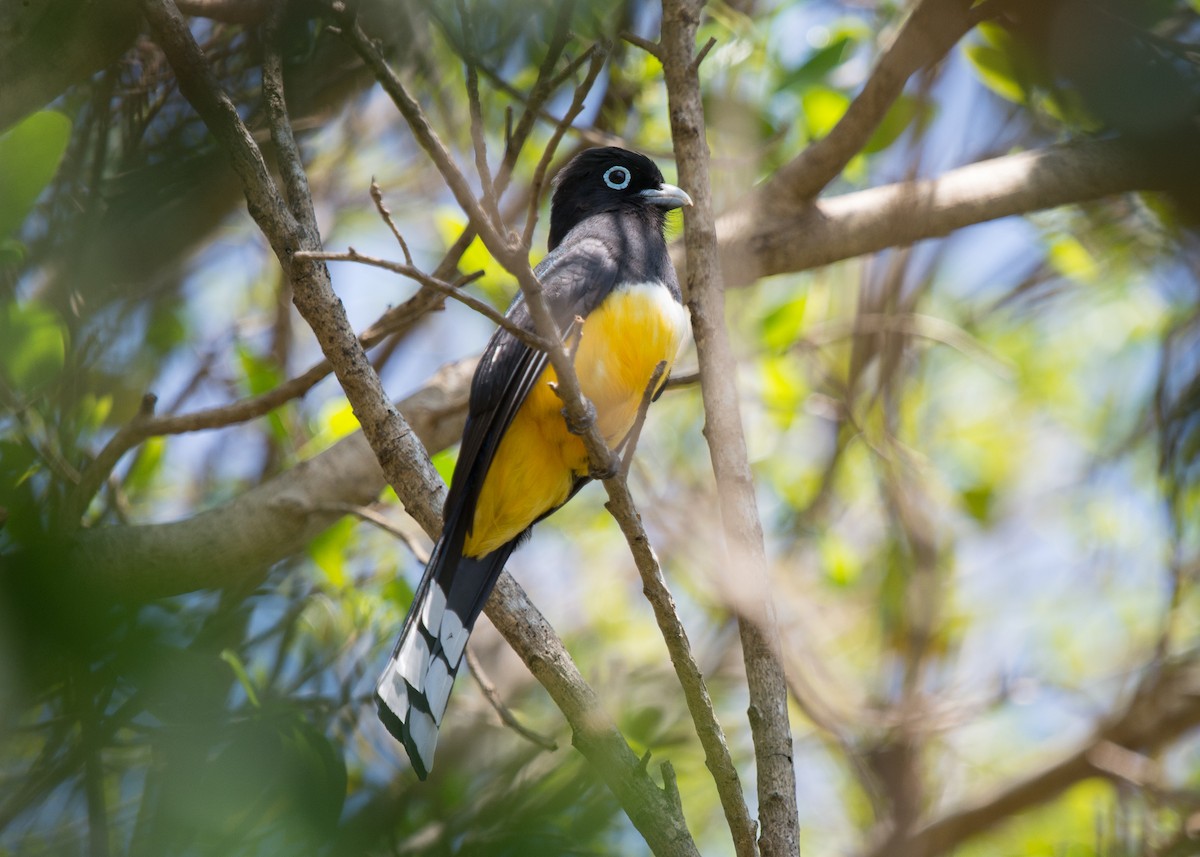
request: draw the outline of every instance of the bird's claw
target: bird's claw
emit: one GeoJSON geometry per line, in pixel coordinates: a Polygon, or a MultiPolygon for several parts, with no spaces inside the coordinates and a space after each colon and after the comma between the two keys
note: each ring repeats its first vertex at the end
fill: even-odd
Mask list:
{"type": "Polygon", "coordinates": [[[601,481],[617,476],[621,471],[619,463],[619,459],[611,455],[605,465],[598,468],[594,466],[590,468],[589,477],[594,480],[601,481]]]}
{"type": "Polygon", "coordinates": [[[582,420],[577,421],[573,418],[568,409],[564,407],[562,411],[569,433],[579,436],[585,434],[596,421],[597,417],[597,413],[594,405],[584,397],[583,401],[584,413],[582,420]]]}

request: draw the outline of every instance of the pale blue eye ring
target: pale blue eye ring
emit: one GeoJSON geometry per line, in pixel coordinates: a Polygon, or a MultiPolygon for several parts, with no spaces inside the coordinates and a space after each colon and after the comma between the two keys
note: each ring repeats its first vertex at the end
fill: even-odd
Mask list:
{"type": "Polygon", "coordinates": [[[606,171],[603,176],[604,181],[607,186],[615,190],[623,190],[629,185],[631,178],[630,170],[622,166],[613,166],[606,171]]]}

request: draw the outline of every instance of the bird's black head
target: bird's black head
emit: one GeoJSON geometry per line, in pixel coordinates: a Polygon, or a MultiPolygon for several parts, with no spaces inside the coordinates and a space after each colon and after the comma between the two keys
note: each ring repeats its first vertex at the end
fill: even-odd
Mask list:
{"type": "Polygon", "coordinates": [[[573,227],[589,216],[599,213],[626,209],[642,213],[653,219],[661,229],[667,211],[693,203],[690,197],[679,188],[665,183],[657,165],[644,155],[616,147],[586,149],[575,157],[558,173],[552,198],[549,249],[553,250],[573,227]]]}

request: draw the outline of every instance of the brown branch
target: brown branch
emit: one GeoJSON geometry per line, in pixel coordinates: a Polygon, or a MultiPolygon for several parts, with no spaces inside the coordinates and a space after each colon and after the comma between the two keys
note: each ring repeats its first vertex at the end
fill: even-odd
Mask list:
{"type": "Polygon", "coordinates": [[[739,776],[731,758],[724,732],[716,716],[714,708],[661,568],[641,521],[623,473],[603,481],[609,498],[606,507],[618,523],[629,545],[643,583],[643,593],[651,605],[686,700],[695,729],[705,754],[705,762],[714,780],[739,857],[754,855],[755,826],[745,802],[739,776]]]}
{"type": "Polygon", "coordinates": [[[971,9],[971,0],[920,0],[900,28],[893,41],[879,57],[862,90],[853,100],[842,117],[826,136],[808,146],[801,154],[778,170],[761,188],[773,200],[783,189],[789,202],[808,200],[814,197],[845,168],[851,159],[861,151],[902,92],[907,81],[915,72],[940,60],[978,20],[978,12],[971,9]]]}
{"type": "Polygon", "coordinates": [[[468,645],[465,654],[468,668],[483,694],[504,724],[520,736],[546,751],[553,752],[558,749],[557,742],[530,729],[520,722],[504,702],[495,686],[486,673],[475,654],[472,646],[468,645]]]}
{"type": "Polygon", "coordinates": [[[1061,760],[988,796],[954,810],[920,827],[907,838],[897,842],[886,835],[864,853],[868,857],[931,857],[952,852],[968,841],[985,833],[1019,813],[1052,800],[1076,783],[1089,778],[1112,775],[1096,762],[1105,759],[1100,750],[1108,745],[1151,753],[1200,725],[1200,660],[1195,652],[1188,656],[1153,668],[1124,708],[1105,720],[1077,750],[1061,760]]]}
{"type": "Polygon", "coordinates": [[[469,130],[475,161],[476,170],[481,182],[483,207],[496,225],[502,222],[496,193],[490,168],[487,161],[486,138],[483,126],[483,116],[475,54],[475,42],[470,19],[464,0],[456,0],[455,4],[458,11],[463,34],[462,56],[466,67],[465,81],[468,97],[470,124],[469,130]]]}
{"type": "MultiPolygon", "coordinates": [[[[64,520],[77,520],[124,454],[149,438],[229,427],[264,416],[292,400],[302,397],[333,370],[328,359],[322,359],[303,373],[264,393],[242,399],[223,405],[188,413],[158,416],[144,409],[115,433],[82,473],[68,501],[71,511],[64,515],[64,520]]],[[[385,313],[359,337],[363,348],[371,348],[390,335],[404,333],[416,324],[430,308],[430,302],[419,295],[385,313]]]]}
{"type": "Polygon", "coordinates": [[[488,304],[462,291],[458,287],[435,278],[410,265],[393,262],[361,254],[351,248],[344,252],[319,251],[321,252],[301,251],[296,254],[297,258],[331,261],[350,261],[391,271],[414,280],[424,286],[454,299],[484,316],[535,350],[545,351],[558,346],[545,340],[536,334],[519,327],[488,304]]]}
{"type": "Polygon", "coordinates": [[[541,196],[547,170],[563,137],[581,111],[587,96],[590,92],[607,58],[607,52],[596,49],[594,45],[589,51],[590,59],[588,70],[583,81],[575,88],[571,103],[560,121],[556,123],[554,131],[534,171],[525,225],[522,235],[522,244],[527,248],[531,246],[541,196]]]}
{"type": "Polygon", "coordinates": [[[398,243],[404,256],[406,264],[411,267],[415,266],[407,244],[392,218],[390,211],[384,203],[382,190],[372,176],[369,192],[379,214],[391,231],[398,243]]]}
{"type": "MultiPolygon", "coordinates": [[[[1071,143],[982,161],[958,168],[933,179],[893,184],[833,197],[784,211],[759,209],[744,203],[718,219],[722,267],[727,287],[745,286],[765,276],[806,270],[882,250],[948,234],[969,225],[1137,190],[1155,190],[1167,187],[1171,178],[1164,166],[1133,156],[1119,139],[1071,143]]],[[[678,265],[683,259],[682,248],[676,246],[673,255],[678,265]]],[[[776,189],[783,199],[791,192],[784,188],[776,189]]]]}
{"type": "Polygon", "coordinates": [[[666,361],[658,361],[645,388],[634,419],[633,425],[629,432],[618,447],[617,452],[623,452],[619,472],[623,479],[627,478],[641,432],[648,414],[649,406],[653,400],[667,366],[666,361]]]}
{"type": "MultiPolygon", "coordinates": [[[[696,35],[702,3],[697,0],[664,0],[661,45],[673,140],[681,184],[691,192],[696,205],[684,210],[690,312],[699,360],[708,444],[718,488],[720,509],[729,557],[734,557],[751,592],[745,603],[751,618],[738,618],[750,698],[749,716],[757,763],[760,831],[758,844],[764,857],[790,857],[800,852],[795,774],[780,642],[770,594],[764,544],[740,417],[735,366],[727,331],[713,212],[703,104],[695,58],[696,35]]],[[[723,806],[739,854],[754,854],[754,828],[740,806],[727,800],[723,792],[723,806]]]]}
{"type": "MultiPolygon", "coordinates": [[[[263,579],[269,566],[304,549],[311,539],[342,517],[344,512],[322,510],[332,502],[364,507],[374,502],[387,483],[362,432],[356,432],[324,451],[222,505],[183,520],[166,523],[94,528],[78,531],[65,564],[79,570],[83,583],[123,601],[145,601],[204,589],[251,588],[263,579]]],[[[465,419],[470,380],[476,361],[470,358],[442,368],[419,390],[397,405],[425,448],[442,450],[459,440],[465,419]]]]}

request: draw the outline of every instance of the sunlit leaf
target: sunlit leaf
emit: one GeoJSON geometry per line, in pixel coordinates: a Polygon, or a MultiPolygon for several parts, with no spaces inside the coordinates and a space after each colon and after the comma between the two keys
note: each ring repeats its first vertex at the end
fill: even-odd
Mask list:
{"type": "Polygon", "coordinates": [[[850,98],[842,92],[823,86],[815,86],[805,91],[801,98],[805,124],[810,137],[814,139],[824,137],[834,127],[844,114],[850,103],[850,98]]]}
{"type": "Polygon", "coordinates": [[[839,587],[853,586],[860,578],[863,567],[862,557],[844,540],[834,533],[829,532],[820,541],[820,553],[821,571],[828,582],[839,587]]]}
{"type": "Polygon", "coordinates": [[[807,304],[807,292],[800,292],[783,301],[763,317],[760,330],[761,341],[767,348],[779,351],[790,347],[796,343],[803,329],[807,304]]]}
{"type": "Polygon", "coordinates": [[[1096,283],[1100,276],[1100,269],[1091,253],[1074,237],[1062,234],[1054,239],[1048,251],[1048,262],[1062,276],[1085,283],[1096,283]]]}
{"type": "MultiPolygon", "coordinates": [[[[470,285],[483,292],[488,301],[497,309],[505,309],[517,288],[512,277],[487,249],[480,238],[476,236],[461,256],[458,269],[469,275],[479,271],[484,273],[470,285]]],[[[448,246],[457,239],[467,225],[459,212],[442,209],[435,216],[435,224],[444,243],[448,246]]]]}
{"type": "Polygon", "coordinates": [[[67,146],[71,130],[71,121],[64,115],[54,111],[43,111],[31,115],[0,136],[0,238],[6,238],[22,224],[39,196],[53,178],[67,146]]]}
{"type": "Polygon", "coordinates": [[[66,332],[55,311],[41,304],[31,301],[23,303],[12,302],[0,304],[0,370],[13,387],[28,392],[35,392],[57,378],[64,365],[66,357],[66,332]]]}
{"type": "Polygon", "coordinates": [[[329,584],[337,589],[346,585],[348,579],[346,567],[350,551],[353,546],[354,520],[350,517],[345,517],[320,534],[310,543],[308,551],[311,558],[324,575],[329,584]]]}
{"type": "Polygon", "coordinates": [[[132,494],[146,489],[159,471],[167,445],[166,438],[162,437],[154,437],[146,440],[139,448],[138,453],[125,481],[125,489],[132,494]]]}
{"type": "Polygon", "coordinates": [[[780,81],[777,88],[781,89],[801,88],[811,86],[825,79],[829,72],[849,58],[856,43],[856,37],[851,34],[845,34],[834,39],[828,44],[812,53],[807,60],[784,76],[780,81]]]}
{"type": "Polygon", "coordinates": [[[359,430],[360,425],[352,407],[346,399],[330,401],[322,410],[320,418],[323,432],[327,432],[334,439],[340,439],[359,430]]]}
{"type": "Polygon", "coordinates": [[[457,447],[450,447],[437,453],[432,456],[431,461],[439,474],[447,485],[450,483],[456,463],[458,455],[458,451],[457,447]]]}
{"type": "Polygon", "coordinates": [[[909,126],[917,115],[920,102],[914,97],[902,94],[892,105],[862,150],[863,154],[871,154],[884,150],[894,142],[909,126]]]}
{"type": "Polygon", "coordinates": [[[994,92],[1007,100],[1017,103],[1024,103],[1026,99],[1026,90],[1018,81],[1013,65],[1008,56],[994,46],[983,44],[969,44],[964,47],[964,52],[982,82],[994,92]]]}
{"type": "Polygon", "coordinates": [[[221,660],[229,664],[247,696],[248,701],[256,708],[260,707],[257,691],[249,677],[244,664],[236,652],[227,648],[222,651],[220,655],[221,660]]]}

